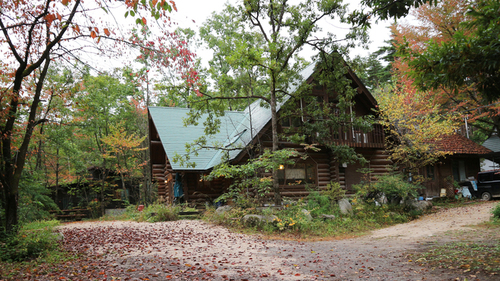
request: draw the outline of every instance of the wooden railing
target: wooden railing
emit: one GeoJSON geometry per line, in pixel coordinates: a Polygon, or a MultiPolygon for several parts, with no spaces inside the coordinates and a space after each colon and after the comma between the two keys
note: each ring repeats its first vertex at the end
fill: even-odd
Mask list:
{"type": "Polygon", "coordinates": [[[362,147],[379,148],[383,148],[384,146],[385,137],[383,128],[381,125],[375,124],[372,131],[366,133],[359,130],[353,129],[352,127],[344,126],[339,128],[337,132],[333,132],[333,137],[332,139],[334,143],[348,145],[351,147],[362,147]]]}

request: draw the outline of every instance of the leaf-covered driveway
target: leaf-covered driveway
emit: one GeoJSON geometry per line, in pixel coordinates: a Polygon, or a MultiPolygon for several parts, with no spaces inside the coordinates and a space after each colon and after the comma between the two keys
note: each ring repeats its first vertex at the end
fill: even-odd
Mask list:
{"type": "Polygon", "coordinates": [[[150,224],[130,222],[97,222],[77,223],[66,225],[59,230],[64,236],[63,248],[84,254],[79,260],[40,272],[23,273],[25,278],[40,280],[105,280],[166,280],[170,279],[187,280],[357,280],[361,279],[376,280],[445,280],[460,277],[453,273],[444,271],[430,271],[409,261],[404,252],[419,245],[420,241],[400,241],[393,239],[372,240],[364,238],[334,241],[305,242],[274,240],[265,240],[255,236],[232,233],[226,229],[199,221],[179,221],[150,224]]]}

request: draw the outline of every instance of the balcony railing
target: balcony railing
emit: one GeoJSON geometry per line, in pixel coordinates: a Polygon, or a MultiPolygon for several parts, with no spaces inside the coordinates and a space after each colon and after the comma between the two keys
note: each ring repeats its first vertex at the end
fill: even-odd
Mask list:
{"type": "Polygon", "coordinates": [[[384,146],[385,137],[383,128],[381,125],[375,124],[372,131],[366,133],[359,130],[353,129],[352,127],[344,126],[339,128],[337,132],[333,132],[333,136],[332,141],[338,144],[343,144],[347,145],[351,147],[362,147],[379,148],[383,148],[384,146]]]}

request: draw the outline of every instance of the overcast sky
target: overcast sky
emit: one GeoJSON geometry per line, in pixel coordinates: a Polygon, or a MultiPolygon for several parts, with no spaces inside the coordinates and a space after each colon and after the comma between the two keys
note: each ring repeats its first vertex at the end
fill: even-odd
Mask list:
{"type": "MultiPolygon", "coordinates": [[[[180,27],[185,28],[189,27],[190,28],[197,32],[207,18],[209,18],[213,12],[220,13],[223,9],[225,4],[229,0],[179,0],[174,2],[176,2],[177,12],[172,13],[173,20],[178,23],[180,27]]],[[[384,40],[390,40],[389,22],[384,22],[373,26],[370,32],[370,41],[369,50],[365,50],[360,48],[351,51],[351,56],[358,55],[367,56],[370,52],[374,52],[381,46],[385,45],[384,40]]],[[[339,30],[340,24],[330,21],[326,21],[322,23],[325,30],[331,27],[334,31],[339,30]]],[[[346,3],[352,3],[353,7],[349,9],[352,10],[357,7],[359,0],[346,0],[346,3]]],[[[210,56],[201,50],[195,51],[203,60],[205,60],[204,56],[210,56]]],[[[239,1],[235,0],[230,0],[229,3],[233,4],[239,1]]]]}

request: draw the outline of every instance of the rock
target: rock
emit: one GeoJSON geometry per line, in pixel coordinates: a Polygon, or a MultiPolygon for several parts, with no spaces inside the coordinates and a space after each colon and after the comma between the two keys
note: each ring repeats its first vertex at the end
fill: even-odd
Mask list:
{"type": "Polygon", "coordinates": [[[333,215],[321,214],[320,217],[321,218],[324,220],[334,220],[336,217],[333,215]]]}
{"type": "Polygon", "coordinates": [[[382,195],[375,199],[377,200],[375,202],[380,204],[383,205],[388,203],[387,196],[386,198],[385,194],[382,195]]]}
{"type": "Polygon", "coordinates": [[[353,211],[352,212],[352,207],[350,203],[347,199],[343,198],[345,199],[338,200],[338,203],[341,213],[345,215],[346,214],[352,215],[353,211]]]}
{"type": "Polygon", "coordinates": [[[232,207],[228,205],[223,205],[225,206],[221,206],[217,208],[215,212],[218,214],[222,214],[232,209],[232,207]]]}
{"type": "Polygon", "coordinates": [[[312,221],[313,219],[309,211],[305,209],[302,209],[301,211],[307,221],[312,221]]]}
{"type": "Polygon", "coordinates": [[[418,201],[411,199],[404,201],[405,206],[419,211],[424,211],[428,209],[432,208],[432,202],[428,201],[418,201]]]}
{"type": "Polygon", "coordinates": [[[245,215],[242,219],[246,224],[250,224],[255,225],[265,222],[263,223],[270,223],[277,219],[278,219],[278,217],[274,215],[267,216],[263,215],[249,214],[250,215],[245,215]]]}
{"type": "Polygon", "coordinates": [[[56,232],[52,233],[52,234],[57,241],[62,241],[64,240],[64,236],[63,234],[58,232],[56,232]]]}
{"type": "Polygon", "coordinates": [[[432,202],[428,201],[416,201],[418,202],[413,202],[412,206],[417,210],[422,211],[424,211],[428,209],[432,208],[432,202]]]}

